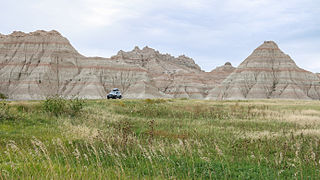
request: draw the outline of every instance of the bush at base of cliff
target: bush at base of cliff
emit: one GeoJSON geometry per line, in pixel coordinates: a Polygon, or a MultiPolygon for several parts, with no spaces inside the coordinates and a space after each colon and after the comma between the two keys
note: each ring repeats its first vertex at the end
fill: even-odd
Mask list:
{"type": "Polygon", "coordinates": [[[75,116],[81,112],[83,108],[84,104],[84,100],[78,98],[68,99],[64,99],[63,97],[57,96],[53,96],[48,98],[43,102],[42,106],[44,111],[50,113],[51,113],[56,116],[59,116],[64,114],[66,115],[73,116],[71,117],[75,116]]]}
{"type": "Polygon", "coordinates": [[[0,94],[0,99],[7,99],[7,96],[1,93],[0,94]]]}

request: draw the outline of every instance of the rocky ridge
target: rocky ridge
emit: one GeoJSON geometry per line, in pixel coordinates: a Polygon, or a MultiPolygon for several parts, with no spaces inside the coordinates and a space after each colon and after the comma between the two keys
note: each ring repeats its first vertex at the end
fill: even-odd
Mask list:
{"type": "Polygon", "coordinates": [[[16,31],[8,35],[0,35],[0,92],[6,95],[11,99],[21,99],[25,100],[36,99],[42,99],[57,94],[67,97],[75,96],[92,99],[104,98],[110,89],[116,87],[120,89],[126,98],[182,98],[213,99],[245,99],[268,98],[309,99],[320,99],[319,75],[304,70],[298,67],[290,57],[282,52],[274,42],[267,41],[259,47],[242,63],[236,69],[229,62],[209,72],[203,72],[194,60],[184,55],[174,57],[168,54],[163,54],[149,47],[140,48],[136,47],[130,52],[120,51],[110,58],[92,57],[86,57],[77,52],[66,38],[56,31],[40,31],[28,33],[16,31]]]}
{"type": "Polygon", "coordinates": [[[0,42],[0,92],[9,96],[10,99],[43,99],[49,96],[57,94],[67,97],[76,96],[93,99],[104,98],[107,92],[114,87],[120,88],[127,98],[137,98],[174,97],[170,94],[166,94],[158,89],[162,87],[157,87],[154,79],[165,74],[175,74],[201,72],[200,67],[190,58],[183,56],[176,58],[167,54],[162,54],[150,48],[146,47],[141,50],[137,47],[132,52],[126,52],[120,51],[117,55],[110,58],[91,57],[86,57],[77,52],[66,38],[56,31],[37,31],[29,33],[25,33],[16,31],[8,35],[1,35],[0,42]]]}
{"type": "Polygon", "coordinates": [[[72,46],[68,40],[55,31],[36,31],[31,33],[15,32],[9,35],[3,36],[0,40],[0,84],[1,82],[0,92],[4,93],[12,99],[42,99],[52,95],[59,94],[67,97],[74,96],[78,96],[86,98],[100,98],[104,96],[109,87],[113,83],[110,76],[121,71],[123,75],[127,72],[137,72],[137,77],[144,74],[144,70],[139,67],[112,61],[106,58],[87,58],[78,53],[72,46]]]}

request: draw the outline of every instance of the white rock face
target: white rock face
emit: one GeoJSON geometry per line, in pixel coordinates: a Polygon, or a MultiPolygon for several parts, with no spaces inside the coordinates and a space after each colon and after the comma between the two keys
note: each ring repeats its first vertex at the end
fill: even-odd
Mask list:
{"type": "Polygon", "coordinates": [[[66,97],[76,96],[91,99],[105,98],[106,94],[113,88],[120,88],[125,98],[180,98],[209,99],[246,99],[269,98],[302,99],[320,99],[319,75],[300,69],[289,56],[283,53],[274,42],[267,41],[259,47],[236,69],[229,62],[209,72],[205,72],[190,58],[183,55],[176,58],[168,54],[162,54],[152,48],[146,47],[142,49],[136,47],[130,52],[119,51],[117,55],[110,58],[92,57],[86,57],[77,52],[66,38],[56,31],[38,31],[27,33],[16,31],[11,34],[5,35],[0,34],[0,92],[6,95],[11,99],[23,100],[42,99],[57,94],[66,97]]]}

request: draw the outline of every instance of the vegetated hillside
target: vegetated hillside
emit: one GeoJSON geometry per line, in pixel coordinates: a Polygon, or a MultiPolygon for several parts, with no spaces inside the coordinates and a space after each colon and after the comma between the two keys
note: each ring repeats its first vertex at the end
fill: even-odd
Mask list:
{"type": "Polygon", "coordinates": [[[320,149],[319,143],[320,129],[320,102],[314,101],[287,101],[283,100],[237,101],[219,101],[147,99],[143,100],[98,100],[84,101],[79,99],[69,100],[58,98],[52,98],[45,101],[13,102],[0,102],[0,177],[6,179],[30,178],[35,179],[49,178],[56,179],[116,179],[139,179],[143,178],[164,179],[292,179],[317,179],[320,175],[319,159],[320,149]]]}
{"type": "Polygon", "coordinates": [[[181,98],[206,99],[320,99],[320,80],[318,75],[299,68],[291,58],[280,50],[276,43],[272,41],[266,41],[236,68],[228,63],[209,72],[203,72],[193,59],[183,55],[176,57],[162,53],[147,46],[141,49],[137,46],[131,51],[126,52],[121,50],[114,56],[110,58],[92,57],[86,57],[77,52],[70,42],[57,31],[39,31],[27,33],[16,31],[8,35],[0,35],[0,92],[10,99],[21,100],[39,100],[54,95],[61,95],[67,98],[75,96],[90,99],[103,99],[112,88],[120,88],[125,98],[181,98]]]}

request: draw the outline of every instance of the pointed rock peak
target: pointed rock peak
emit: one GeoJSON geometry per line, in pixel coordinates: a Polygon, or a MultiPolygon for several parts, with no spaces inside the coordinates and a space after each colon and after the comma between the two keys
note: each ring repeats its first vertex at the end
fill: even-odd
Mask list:
{"type": "Polygon", "coordinates": [[[194,59],[189,57],[185,55],[180,55],[180,57],[179,55],[177,59],[189,60],[191,62],[195,63],[194,59]]]}
{"type": "Polygon", "coordinates": [[[190,58],[183,54],[184,55],[181,55],[177,58],[183,58],[192,59],[190,58]]]}
{"type": "Polygon", "coordinates": [[[54,30],[52,30],[48,32],[49,34],[60,35],[61,35],[58,31],[54,30]]]}
{"type": "MultiPolygon", "coordinates": [[[[145,47],[141,49],[137,46],[135,46],[135,47],[131,52],[137,53],[143,55],[151,55],[160,54],[159,51],[157,51],[154,49],[147,46],[145,46],[145,47]]],[[[129,51],[128,53],[130,53],[129,51]]]]}
{"type": "Polygon", "coordinates": [[[147,46],[145,46],[142,50],[143,52],[152,53],[158,53],[160,52],[156,50],[147,46]]]}
{"type": "Polygon", "coordinates": [[[24,36],[27,34],[21,31],[14,31],[10,34],[9,35],[9,36],[18,37],[24,36]]]}
{"type": "Polygon", "coordinates": [[[151,48],[147,46],[146,46],[142,49],[145,50],[155,50],[151,48]]]}
{"type": "Polygon", "coordinates": [[[126,52],[122,50],[120,50],[120,52],[119,50],[117,54],[122,54],[126,52]]]}
{"type": "Polygon", "coordinates": [[[137,46],[135,46],[133,50],[134,51],[140,51],[140,48],[137,46]]]}
{"type": "Polygon", "coordinates": [[[173,58],[173,62],[174,61],[179,64],[186,66],[190,68],[195,69],[199,71],[202,71],[200,67],[200,66],[197,65],[193,59],[185,55],[181,55],[176,58],[173,58]]]}
{"type": "Polygon", "coordinates": [[[265,41],[264,43],[254,50],[252,54],[245,59],[239,66],[238,68],[261,68],[266,69],[268,68],[272,70],[272,69],[277,68],[298,68],[294,61],[288,55],[281,51],[281,50],[278,46],[274,41],[265,41]]]}
{"type": "Polygon", "coordinates": [[[211,72],[215,72],[226,71],[231,71],[235,70],[235,66],[234,68],[230,62],[226,62],[223,66],[220,66],[212,70],[211,72]]]}
{"type": "Polygon", "coordinates": [[[256,49],[279,49],[278,45],[273,41],[263,41],[265,42],[256,49]]]}
{"type": "Polygon", "coordinates": [[[264,41],[264,44],[270,44],[277,45],[274,41],[264,41]]]}
{"type": "Polygon", "coordinates": [[[180,57],[179,55],[177,59],[179,59],[192,62],[193,63],[195,63],[195,61],[191,58],[185,55],[180,55],[180,57]]]}
{"type": "Polygon", "coordinates": [[[126,51],[121,50],[119,51],[118,51],[117,55],[113,56],[111,56],[111,58],[115,58],[117,56],[121,56],[126,53],[124,52],[126,51]]]}

